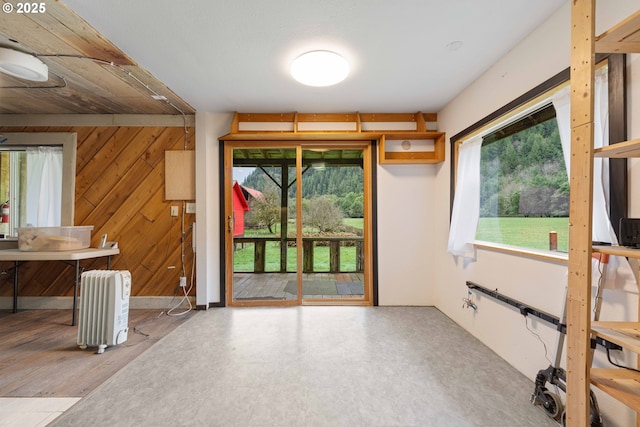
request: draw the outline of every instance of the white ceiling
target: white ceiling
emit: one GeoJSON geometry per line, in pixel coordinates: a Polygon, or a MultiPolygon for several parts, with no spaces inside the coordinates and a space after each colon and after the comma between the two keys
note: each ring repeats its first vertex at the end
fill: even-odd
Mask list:
{"type": "Polygon", "coordinates": [[[62,0],[66,4],[128,55],[199,111],[214,112],[395,112],[437,112],[568,0],[188,0],[62,0]],[[288,74],[289,63],[302,52],[318,49],[333,50],[345,56],[352,65],[351,75],[343,82],[330,88],[309,88],[295,82],[288,74]],[[457,50],[447,47],[454,42],[463,42],[457,50]]]}

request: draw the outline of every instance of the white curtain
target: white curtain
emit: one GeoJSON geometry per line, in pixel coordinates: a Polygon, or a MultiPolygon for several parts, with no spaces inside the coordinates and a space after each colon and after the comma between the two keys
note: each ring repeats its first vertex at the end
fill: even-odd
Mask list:
{"type": "Polygon", "coordinates": [[[63,155],[61,147],[28,147],[26,151],[26,223],[37,227],[61,226],[62,171],[63,167],[63,155]]]}
{"type": "MultiPolygon", "coordinates": [[[[608,214],[609,163],[607,158],[595,158],[594,163],[592,240],[610,242],[614,245],[618,242],[608,214]]],[[[598,69],[595,76],[594,97],[594,148],[598,148],[608,144],[609,125],[608,116],[608,92],[607,67],[598,69]]],[[[552,99],[555,110],[566,167],[568,175],[570,174],[571,130],[570,115],[570,87],[566,87],[557,93],[552,99]]],[[[611,257],[607,277],[605,282],[608,287],[628,290],[637,293],[637,289],[633,281],[633,273],[627,261],[620,262],[619,257],[611,257]]]]}
{"type": "Polygon", "coordinates": [[[448,252],[454,255],[473,260],[475,259],[475,249],[473,245],[475,238],[479,215],[480,195],[480,159],[482,143],[482,137],[478,136],[462,143],[459,148],[455,193],[448,244],[448,252]]]}

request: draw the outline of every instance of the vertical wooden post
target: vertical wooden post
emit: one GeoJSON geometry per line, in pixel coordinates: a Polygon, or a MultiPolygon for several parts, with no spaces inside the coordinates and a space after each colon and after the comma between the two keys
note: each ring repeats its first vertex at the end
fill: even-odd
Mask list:
{"type": "Polygon", "coordinates": [[[364,243],[362,240],[358,240],[357,242],[356,240],[356,272],[364,272],[365,257],[364,256],[364,243]]]}
{"type": "Polygon", "coordinates": [[[314,273],[314,242],[311,240],[303,240],[303,272],[306,273],[314,273]]]}
{"type": "Polygon", "coordinates": [[[568,282],[567,309],[567,380],[566,425],[570,427],[583,427],[589,425],[590,353],[590,323],[591,305],[590,301],[592,237],[593,141],[594,60],[595,0],[572,0],[571,5],[571,135],[569,239],[568,282]]]}
{"type": "Polygon", "coordinates": [[[329,241],[330,249],[330,272],[336,273],[340,272],[340,240],[329,241]]]}
{"type": "Polygon", "coordinates": [[[259,239],[254,241],[254,273],[265,273],[266,246],[266,240],[259,239]]]}

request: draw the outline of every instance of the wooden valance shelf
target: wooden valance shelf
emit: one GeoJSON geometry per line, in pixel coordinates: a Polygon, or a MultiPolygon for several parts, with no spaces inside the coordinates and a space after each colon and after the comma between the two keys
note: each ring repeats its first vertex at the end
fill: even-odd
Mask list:
{"type": "Polygon", "coordinates": [[[242,113],[236,112],[231,123],[230,134],[241,133],[269,132],[302,134],[307,133],[358,133],[395,131],[422,132],[437,130],[437,113],[412,113],[322,113],[242,113]]]}
{"type": "Polygon", "coordinates": [[[219,138],[223,141],[315,142],[319,144],[354,141],[378,141],[379,164],[426,164],[443,162],[445,157],[445,133],[437,131],[437,113],[323,113],[319,114],[311,113],[240,113],[236,112],[232,121],[230,133],[219,138]]]}

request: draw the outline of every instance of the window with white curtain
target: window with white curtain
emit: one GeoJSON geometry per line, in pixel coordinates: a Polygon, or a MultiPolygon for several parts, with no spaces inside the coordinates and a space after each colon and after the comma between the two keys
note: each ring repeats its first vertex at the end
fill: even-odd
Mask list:
{"type": "Polygon", "coordinates": [[[542,250],[550,249],[550,233],[554,233],[551,238],[554,249],[566,252],[568,247],[569,184],[554,107],[549,103],[527,114],[523,117],[503,127],[484,136],[480,159],[480,197],[479,218],[475,240],[542,250]]]}
{"type": "Polygon", "coordinates": [[[16,228],[28,226],[40,227],[61,226],[62,179],[63,155],[61,147],[13,147],[12,149],[0,151],[0,202],[3,212],[0,221],[0,234],[15,235],[16,228]]]}
{"type": "MultiPolygon", "coordinates": [[[[452,151],[456,157],[457,168],[452,175],[454,195],[448,252],[473,259],[472,251],[456,252],[455,248],[468,248],[478,243],[507,247],[566,252],[568,248],[569,185],[568,168],[570,143],[569,124],[569,71],[566,70],[452,138],[452,151]],[[469,196],[469,188],[461,189],[461,181],[468,179],[468,162],[478,162],[477,194],[469,196]],[[470,141],[482,138],[482,148],[471,159],[467,158],[473,151],[463,149],[470,141]],[[459,211],[455,207],[470,204],[457,199],[475,196],[479,205],[475,211],[466,207],[459,211]],[[472,231],[469,224],[478,224],[472,231]]],[[[601,178],[594,184],[594,219],[593,240],[616,243],[615,227],[609,219],[610,205],[624,206],[615,215],[624,215],[626,207],[626,188],[618,182],[609,183],[609,162],[605,159],[597,159],[594,165],[595,175],[601,178]],[[615,193],[616,203],[610,203],[609,189],[615,193]]],[[[603,62],[596,72],[595,141],[596,147],[609,143],[609,117],[613,114],[616,132],[625,126],[623,110],[617,104],[612,113],[609,104],[609,81],[613,81],[613,91],[624,91],[624,85],[615,84],[616,78],[623,81],[624,58],[611,58],[603,62]],[[612,64],[615,72],[611,74],[612,64]]],[[[627,166],[618,164],[616,168],[623,171],[627,166]]],[[[618,93],[614,98],[624,99],[618,93]]]]}
{"type": "Polygon", "coordinates": [[[75,171],[76,147],[76,135],[69,133],[3,133],[0,146],[0,203],[1,207],[0,234],[7,236],[17,236],[17,228],[28,226],[45,227],[74,225],[75,171]]]}

